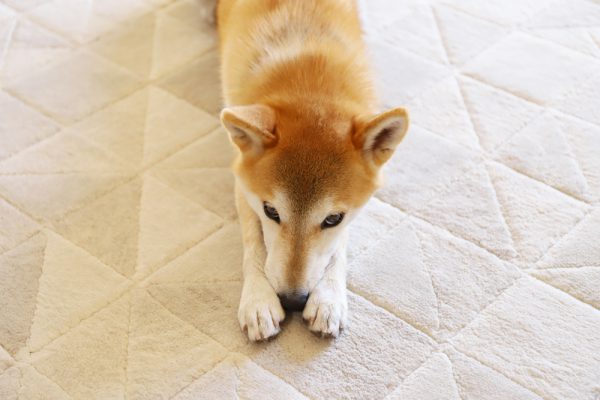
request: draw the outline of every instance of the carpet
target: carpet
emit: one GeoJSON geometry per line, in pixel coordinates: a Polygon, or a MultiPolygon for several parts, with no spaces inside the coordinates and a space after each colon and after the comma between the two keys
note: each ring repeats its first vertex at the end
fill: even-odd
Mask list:
{"type": "Polygon", "coordinates": [[[408,1],[362,0],[361,14],[383,106],[407,106],[412,118],[411,130],[385,169],[386,181],[353,226],[349,251],[349,326],[336,341],[314,337],[296,314],[287,320],[279,337],[267,343],[250,344],[240,330],[236,317],[241,285],[241,242],[232,193],[233,181],[229,166],[234,152],[219,124],[220,92],[211,0],[0,0],[0,399],[416,399],[555,399],[596,400],[600,398],[600,5],[597,0],[454,0],[408,1]]]}

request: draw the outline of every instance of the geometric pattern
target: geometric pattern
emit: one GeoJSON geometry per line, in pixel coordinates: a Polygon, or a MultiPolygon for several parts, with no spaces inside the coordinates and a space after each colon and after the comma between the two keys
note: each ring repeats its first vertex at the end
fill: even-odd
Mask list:
{"type": "Polygon", "coordinates": [[[212,0],[0,0],[0,399],[219,399],[223,398],[278,399],[378,398],[395,399],[592,399],[600,395],[600,294],[600,3],[593,1],[506,0],[498,3],[475,0],[359,0],[361,16],[383,107],[406,106],[412,115],[410,132],[384,170],[385,183],[352,224],[348,252],[349,326],[337,340],[324,340],[309,333],[298,314],[289,316],[279,337],[267,343],[250,344],[237,323],[243,253],[230,165],[235,153],[218,121],[221,99],[212,0]]]}
{"type": "Polygon", "coordinates": [[[120,159],[135,168],[145,168],[193,142],[217,127],[218,121],[207,114],[165,91],[154,86],[147,87],[99,111],[83,121],[68,127],[67,131],[84,138],[120,157],[120,159]]]}
{"type": "Polygon", "coordinates": [[[44,113],[65,124],[70,124],[109,104],[139,87],[142,83],[127,71],[84,50],[79,50],[55,63],[50,64],[50,67],[42,69],[31,75],[9,82],[7,89],[26,102],[33,104],[44,113]],[[94,96],[87,95],[94,92],[94,96]]]}
{"type": "Polygon", "coordinates": [[[73,50],[66,40],[46,29],[25,19],[18,18],[18,14],[14,13],[11,18],[6,18],[2,20],[3,27],[0,31],[2,62],[0,70],[0,81],[7,82],[16,80],[24,72],[30,73],[54,62],[58,61],[73,50]]]}
{"type": "Polygon", "coordinates": [[[59,127],[50,119],[30,108],[18,100],[4,92],[0,90],[0,108],[6,112],[13,116],[13,118],[0,120],[0,139],[3,145],[0,149],[0,161],[23,150],[41,140],[50,136],[58,131],[59,127]],[[18,129],[19,135],[13,134],[18,129]]]}
{"type": "Polygon", "coordinates": [[[600,343],[593,339],[600,328],[597,312],[561,291],[547,290],[545,285],[528,277],[524,277],[507,290],[475,320],[460,333],[449,341],[459,350],[471,356],[477,354],[478,359],[493,368],[501,367],[506,376],[537,393],[543,393],[544,397],[555,398],[576,398],[581,392],[594,394],[597,390],[600,343]],[[573,335],[581,340],[562,340],[559,346],[553,345],[556,339],[568,334],[573,335]],[[521,373],[534,368],[538,373],[521,373]],[[545,378],[552,376],[553,385],[545,378]],[[560,313],[561,318],[554,317],[554,313],[560,313]],[[569,365],[569,369],[562,366],[569,365]]]}
{"type": "Polygon", "coordinates": [[[181,7],[171,7],[159,12],[147,14],[101,39],[91,46],[93,50],[120,65],[143,77],[154,79],[196,57],[214,46],[216,40],[214,30],[210,25],[206,24],[206,33],[199,32],[196,20],[191,24],[185,19],[177,18],[182,11],[178,10],[188,5],[181,3],[181,7]],[[177,46],[172,45],[177,42],[177,46]]]}

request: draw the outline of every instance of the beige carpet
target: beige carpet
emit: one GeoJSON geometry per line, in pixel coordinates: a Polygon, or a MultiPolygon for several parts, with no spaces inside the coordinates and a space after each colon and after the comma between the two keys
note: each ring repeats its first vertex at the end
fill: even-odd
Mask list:
{"type": "Polygon", "coordinates": [[[216,117],[220,106],[215,34],[210,22],[211,2],[196,0],[0,0],[0,399],[335,399],[558,399],[591,400],[600,398],[600,4],[591,0],[519,0],[363,1],[363,17],[385,105],[407,105],[414,125],[387,170],[387,183],[356,223],[349,252],[350,326],[338,340],[323,340],[310,334],[298,317],[291,318],[278,338],[266,344],[249,344],[239,329],[236,316],[241,284],[241,246],[232,195],[232,177],[228,169],[232,151],[216,117]]]}

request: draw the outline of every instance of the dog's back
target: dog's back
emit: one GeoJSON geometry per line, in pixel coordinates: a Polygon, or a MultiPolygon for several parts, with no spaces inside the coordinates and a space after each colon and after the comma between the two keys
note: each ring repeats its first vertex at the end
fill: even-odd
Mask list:
{"type": "Polygon", "coordinates": [[[349,113],[372,111],[375,101],[372,85],[369,77],[356,4],[351,0],[220,0],[218,12],[218,23],[221,45],[224,98],[226,104],[246,104],[259,102],[276,106],[292,104],[296,107],[343,110],[349,113]]]}

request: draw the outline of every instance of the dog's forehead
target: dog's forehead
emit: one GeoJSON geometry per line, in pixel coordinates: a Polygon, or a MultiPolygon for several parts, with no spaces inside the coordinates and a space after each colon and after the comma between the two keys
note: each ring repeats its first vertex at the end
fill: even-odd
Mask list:
{"type": "Polygon", "coordinates": [[[361,153],[356,150],[350,138],[343,138],[323,135],[310,131],[295,143],[282,136],[277,146],[266,151],[264,155],[253,161],[245,161],[237,167],[237,171],[250,188],[263,200],[273,201],[276,206],[284,206],[293,215],[306,215],[325,212],[343,211],[344,207],[348,209],[362,206],[377,187],[378,177],[363,161],[361,153]],[[331,209],[324,211],[320,209],[325,205],[331,209]],[[278,193],[282,194],[280,201],[276,201],[278,193]]]}
{"type": "Polygon", "coordinates": [[[295,213],[305,213],[327,201],[328,203],[340,197],[344,186],[344,182],[348,180],[348,174],[350,161],[347,152],[342,149],[323,148],[319,149],[311,148],[296,148],[282,151],[275,161],[275,176],[276,185],[284,194],[289,204],[290,209],[295,213]]]}

